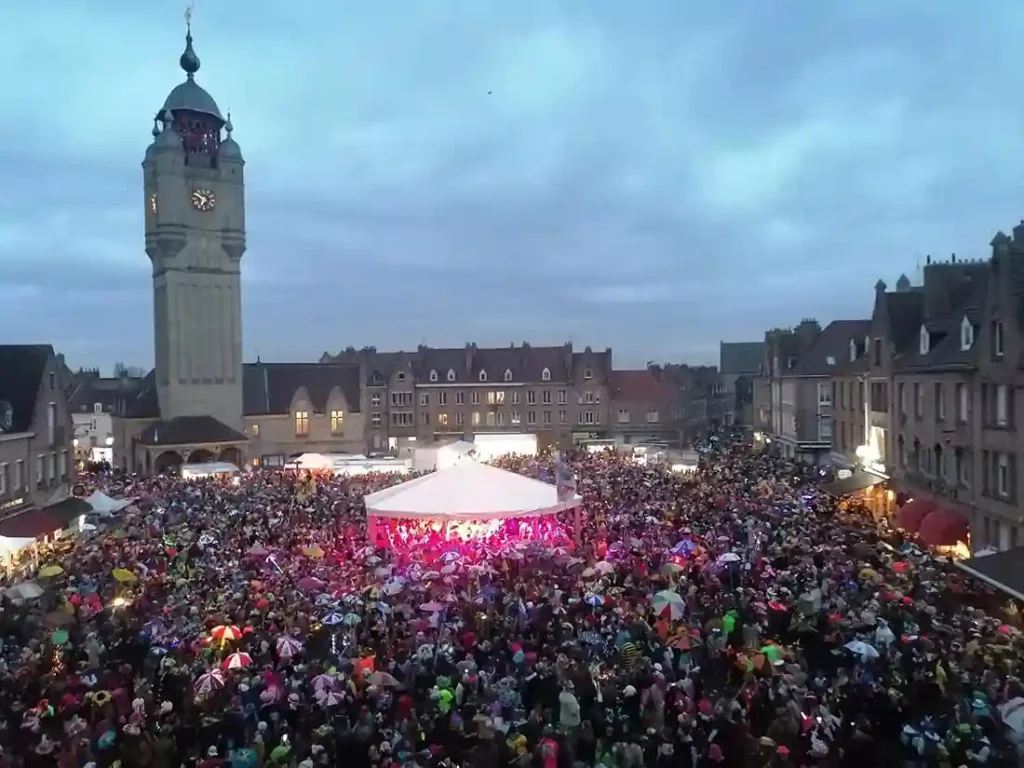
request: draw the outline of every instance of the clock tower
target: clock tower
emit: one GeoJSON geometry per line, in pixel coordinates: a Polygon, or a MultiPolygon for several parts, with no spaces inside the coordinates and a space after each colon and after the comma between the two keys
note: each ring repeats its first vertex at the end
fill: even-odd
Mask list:
{"type": "Polygon", "coordinates": [[[161,419],[168,421],[179,417],[210,416],[237,431],[242,428],[242,364],[241,261],[246,247],[243,160],[239,146],[232,137],[232,121],[223,117],[214,99],[195,81],[200,64],[189,28],[180,64],[187,79],[173,89],[154,118],[153,139],[143,161],[146,251],[152,264],[155,346],[155,378],[161,419]]]}

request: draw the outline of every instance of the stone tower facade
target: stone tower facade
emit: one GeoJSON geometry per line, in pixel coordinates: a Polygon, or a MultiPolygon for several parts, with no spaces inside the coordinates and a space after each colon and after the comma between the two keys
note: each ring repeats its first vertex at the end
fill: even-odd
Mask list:
{"type": "Polygon", "coordinates": [[[194,79],[200,65],[189,30],[180,63],[187,79],[173,89],[154,119],[153,138],[143,161],[146,251],[152,263],[155,345],[155,371],[161,419],[168,420],[184,416],[211,416],[236,430],[242,427],[242,351],[241,262],[245,249],[244,161],[239,147],[232,137],[233,125],[221,113],[215,101],[194,79]]]}

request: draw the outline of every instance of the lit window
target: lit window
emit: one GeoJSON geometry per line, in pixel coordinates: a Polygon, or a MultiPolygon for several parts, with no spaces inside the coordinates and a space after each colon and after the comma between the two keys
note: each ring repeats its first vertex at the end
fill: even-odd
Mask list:
{"type": "Polygon", "coordinates": [[[260,432],[260,425],[257,423],[253,423],[250,429],[252,436],[259,436],[260,432]]]}
{"type": "Polygon", "coordinates": [[[441,426],[448,426],[448,415],[445,413],[438,413],[438,424],[441,426]]]}
{"type": "Polygon", "coordinates": [[[475,410],[472,414],[472,423],[475,427],[480,425],[480,413],[475,410]]]}
{"type": "Polygon", "coordinates": [[[330,412],[331,426],[331,431],[333,435],[338,435],[342,433],[344,428],[344,412],[340,410],[333,410],[330,412]]]}
{"type": "Polygon", "coordinates": [[[295,432],[296,436],[308,436],[309,432],[309,413],[306,411],[296,411],[294,419],[295,421],[295,432]]]}
{"type": "Polygon", "coordinates": [[[541,377],[543,381],[551,381],[551,373],[549,369],[545,367],[542,371],[541,377]]]}

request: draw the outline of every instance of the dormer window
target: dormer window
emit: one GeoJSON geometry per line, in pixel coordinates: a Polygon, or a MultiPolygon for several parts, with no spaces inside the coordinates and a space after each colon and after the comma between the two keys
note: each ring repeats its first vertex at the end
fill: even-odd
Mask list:
{"type": "Polygon", "coordinates": [[[584,380],[591,380],[593,377],[593,372],[591,366],[587,365],[584,370],[584,380]]]}
{"type": "Polygon", "coordinates": [[[922,326],[920,330],[919,343],[919,353],[922,355],[927,355],[930,350],[930,335],[926,327],[922,326]]]}
{"type": "Polygon", "coordinates": [[[454,371],[455,370],[450,369],[447,373],[447,381],[450,382],[454,382],[456,379],[456,375],[454,371]]]}
{"type": "Polygon", "coordinates": [[[960,330],[960,347],[961,351],[967,351],[972,347],[974,340],[974,328],[967,316],[962,319],[960,330]]]}
{"type": "Polygon", "coordinates": [[[542,371],[541,376],[542,381],[551,381],[551,373],[549,369],[545,367],[542,371]]]}
{"type": "Polygon", "coordinates": [[[396,377],[397,382],[404,382],[406,379],[406,374],[403,372],[399,372],[396,377]]]}
{"type": "Polygon", "coordinates": [[[485,370],[481,370],[479,373],[479,377],[478,377],[480,382],[486,382],[488,377],[487,378],[487,374],[485,370]]]}
{"type": "Polygon", "coordinates": [[[851,338],[849,342],[849,359],[851,363],[857,359],[857,347],[855,339],[851,338]]]}
{"type": "Polygon", "coordinates": [[[504,381],[507,382],[511,382],[513,379],[513,375],[510,369],[506,369],[504,373],[504,381]]]}
{"type": "Polygon", "coordinates": [[[439,377],[438,378],[438,374],[436,370],[431,370],[429,373],[429,381],[432,382],[437,382],[439,377]]]}
{"type": "Polygon", "coordinates": [[[374,371],[371,375],[371,382],[375,384],[382,383],[382,378],[383,380],[382,374],[378,371],[374,371]]]}

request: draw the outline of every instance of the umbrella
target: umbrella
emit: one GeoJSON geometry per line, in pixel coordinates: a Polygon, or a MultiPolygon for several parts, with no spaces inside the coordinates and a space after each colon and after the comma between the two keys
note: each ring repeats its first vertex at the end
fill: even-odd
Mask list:
{"type": "Polygon", "coordinates": [[[247,667],[252,664],[252,658],[248,653],[240,652],[235,652],[226,657],[221,665],[223,669],[235,669],[247,667]]]}
{"type": "Polygon", "coordinates": [[[653,597],[653,604],[655,612],[660,615],[667,613],[672,620],[677,620],[683,617],[686,609],[686,605],[684,599],[676,592],[672,590],[663,590],[656,593],[653,597]]]}
{"type": "Polygon", "coordinates": [[[43,566],[39,571],[39,576],[41,577],[48,578],[58,576],[62,574],[64,570],[61,566],[54,564],[43,566]]]}
{"type": "Polygon", "coordinates": [[[315,559],[322,559],[325,555],[324,550],[317,546],[312,546],[304,549],[303,554],[310,558],[315,559]]]}
{"type": "Polygon", "coordinates": [[[592,606],[599,606],[603,604],[604,600],[602,596],[595,594],[591,593],[584,596],[584,601],[588,604],[592,606]]]}
{"type": "Polygon", "coordinates": [[[719,564],[725,564],[739,562],[741,559],[739,555],[733,552],[728,552],[721,555],[716,559],[719,564]]]}
{"type": "Polygon", "coordinates": [[[123,568],[114,568],[111,575],[118,581],[122,583],[132,583],[138,580],[133,572],[123,568]]]}
{"type": "Polygon", "coordinates": [[[278,638],[276,645],[278,656],[282,659],[289,659],[301,652],[303,647],[301,642],[294,638],[286,636],[278,638]]]}
{"type": "Polygon", "coordinates": [[[314,689],[317,692],[333,690],[337,687],[337,680],[333,675],[325,674],[320,674],[313,677],[311,682],[314,689]]]}
{"type": "Polygon", "coordinates": [[[386,594],[391,596],[396,595],[404,589],[405,583],[400,579],[396,578],[391,580],[384,584],[382,591],[386,594]]]}
{"type": "Polygon", "coordinates": [[[68,641],[68,632],[62,629],[54,632],[51,637],[51,642],[55,645],[60,646],[66,644],[68,641]]]}
{"type": "Polygon", "coordinates": [[[261,544],[255,544],[247,550],[246,554],[250,557],[263,557],[269,554],[269,550],[261,544]]]}
{"type": "Polygon", "coordinates": [[[6,590],[5,593],[9,598],[27,600],[37,599],[45,593],[44,589],[36,583],[32,581],[24,581],[6,590]]]}
{"type": "Polygon", "coordinates": [[[344,702],[344,696],[340,693],[333,690],[328,690],[321,700],[322,707],[334,707],[344,702]]]}
{"type": "Polygon", "coordinates": [[[430,601],[419,606],[422,611],[432,613],[440,612],[444,609],[443,605],[435,601],[430,601]]]}
{"type": "Polygon", "coordinates": [[[356,626],[361,623],[362,617],[355,613],[347,613],[343,618],[344,623],[348,626],[352,627],[356,626]]]}
{"type": "Polygon", "coordinates": [[[242,638],[242,632],[237,626],[231,625],[217,625],[211,632],[211,636],[213,640],[218,641],[223,645],[230,641],[236,641],[242,638]]]}
{"type": "Polygon", "coordinates": [[[224,687],[225,681],[223,673],[219,670],[215,669],[200,675],[194,682],[194,689],[195,693],[205,695],[224,687]]]}
{"type": "Polygon", "coordinates": [[[593,566],[596,571],[603,574],[606,574],[614,571],[615,567],[613,564],[607,561],[600,561],[593,566]]]}
{"type": "Polygon", "coordinates": [[[879,657],[879,652],[871,645],[865,642],[856,640],[847,643],[844,647],[856,655],[860,656],[863,661],[868,661],[879,657]]]}
{"type": "Polygon", "coordinates": [[[381,671],[375,671],[370,676],[368,681],[370,685],[385,687],[396,687],[400,684],[397,679],[389,673],[381,671]]]}
{"type": "Polygon", "coordinates": [[[317,578],[310,576],[299,579],[296,584],[299,588],[309,590],[315,590],[320,589],[324,586],[324,582],[317,578]]]}
{"type": "Polygon", "coordinates": [[[342,623],[346,618],[337,612],[332,612],[321,618],[321,623],[327,626],[333,626],[342,623]]]}

